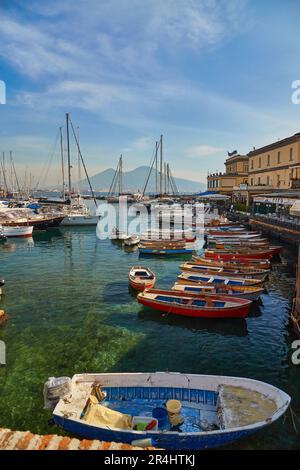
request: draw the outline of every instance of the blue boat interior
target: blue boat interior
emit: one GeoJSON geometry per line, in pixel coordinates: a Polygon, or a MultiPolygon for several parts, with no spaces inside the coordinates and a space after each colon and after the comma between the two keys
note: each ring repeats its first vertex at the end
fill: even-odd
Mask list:
{"type": "Polygon", "coordinates": [[[218,429],[218,418],[216,409],[218,394],[217,392],[194,389],[160,387],[104,387],[103,390],[107,391],[107,396],[103,404],[113,410],[134,416],[152,417],[152,411],[158,407],[165,407],[167,400],[171,399],[180,400],[182,407],[180,413],[183,419],[183,423],[174,429],[169,421],[160,430],[175,430],[181,432],[197,432],[218,429]]]}
{"type": "MultiPolygon", "coordinates": [[[[154,299],[162,302],[173,303],[181,305],[185,305],[189,303],[191,299],[187,298],[174,297],[165,295],[157,295],[154,299]]],[[[193,299],[191,305],[199,307],[203,307],[206,306],[207,302],[205,299],[201,300],[197,299],[193,299]]],[[[225,302],[217,300],[212,300],[212,306],[216,308],[222,308],[225,306],[225,302]]]]}

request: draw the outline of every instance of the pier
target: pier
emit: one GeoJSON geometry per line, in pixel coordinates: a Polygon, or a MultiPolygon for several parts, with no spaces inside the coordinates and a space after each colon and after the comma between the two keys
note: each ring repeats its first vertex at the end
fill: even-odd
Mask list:
{"type": "Polygon", "coordinates": [[[260,230],[264,234],[278,239],[295,246],[298,246],[300,239],[300,225],[297,220],[291,220],[286,218],[282,218],[260,215],[255,214],[249,218],[249,224],[252,230],[260,230]]]}

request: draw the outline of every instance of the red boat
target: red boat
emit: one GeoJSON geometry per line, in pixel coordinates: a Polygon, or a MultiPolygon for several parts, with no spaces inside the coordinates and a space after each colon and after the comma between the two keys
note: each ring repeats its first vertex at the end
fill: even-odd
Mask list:
{"type": "Polygon", "coordinates": [[[174,314],[179,315],[198,318],[245,318],[248,314],[252,302],[247,300],[224,295],[209,295],[203,294],[197,295],[171,290],[150,289],[138,294],[137,298],[138,302],[145,306],[170,314],[174,314]]]}
{"type": "Polygon", "coordinates": [[[205,250],[205,258],[212,258],[216,260],[220,259],[225,260],[232,260],[255,259],[270,259],[281,251],[281,246],[271,246],[266,249],[259,249],[255,250],[247,249],[241,249],[237,248],[233,252],[229,250],[205,250]]]}
{"type": "Polygon", "coordinates": [[[270,270],[271,266],[270,261],[266,260],[244,259],[246,260],[231,260],[227,261],[211,259],[206,257],[194,255],[192,257],[192,262],[195,264],[205,265],[207,266],[230,267],[232,268],[237,267],[244,267],[248,268],[250,267],[264,269],[270,270]]]}
{"type": "Polygon", "coordinates": [[[141,266],[133,266],[130,270],[128,276],[129,282],[132,288],[141,292],[147,289],[154,287],[156,281],[156,277],[155,275],[149,268],[141,266]]]}

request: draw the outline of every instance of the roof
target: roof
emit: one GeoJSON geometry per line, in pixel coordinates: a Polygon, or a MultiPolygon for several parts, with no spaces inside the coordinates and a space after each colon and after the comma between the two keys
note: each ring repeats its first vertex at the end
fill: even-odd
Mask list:
{"type": "Polygon", "coordinates": [[[225,165],[230,164],[236,160],[247,160],[248,162],[249,156],[247,155],[236,154],[236,155],[230,157],[226,159],[225,164],[225,165]]]}
{"type": "Polygon", "coordinates": [[[249,152],[247,156],[252,157],[259,154],[267,152],[280,147],[286,146],[286,145],[294,143],[300,140],[300,133],[297,133],[292,136],[286,138],[272,143],[249,152]]]}

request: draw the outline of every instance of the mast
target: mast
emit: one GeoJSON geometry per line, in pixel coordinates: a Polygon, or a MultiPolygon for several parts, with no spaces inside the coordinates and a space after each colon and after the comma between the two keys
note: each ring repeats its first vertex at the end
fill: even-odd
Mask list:
{"type": "MultiPolygon", "coordinates": [[[[80,189],[81,173],[81,163],[79,151],[78,149],[78,156],[77,154],[78,164],[78,194],[80,194],[80,189]]],[[[78,146],[79,144],[79,126],[77,126],[77,136],[78,146]]]]}
{"type": "Polygon", "coordinates": [[[69,194],[68,196],[71,202],[71,170],[70,151],[70,144],[69,125],[69,113],[66,113],[66,120],[67,138],[67,149],[68,167],[68,190],[69,194]]]}
{"type": "Polygon", "coordinates": [[[3,180],[6,191],[7,193],[8,191],[6,176],[5,159],[5,152],[3,152],[2,160],[2,164],[3,180]]]}
{"type": "Polygon", "coordinates": [[[164,193],[167,194],[167,163],[164,163],[164,193]]]}
{"type": "Polygon", "coordinates": [[[119,196],[122,195],[123,191],[123,168],[122,153],[119,160],[119,196]]]}
{"type": "Polygon", "coordinates": [[[70,120],[71,125],[72,133],[74,137],[78,151],[83,168],[91,191],[96,208],[98,207],[96,197],[91,184],[90,180],[85,163],[83,159],[79,144],[77,138],[73,125],[72,121],[70,120]]]}
{"type": "Polygon", "coordinates": [[[160,138],[160,197],[162,197],[163,189],[163,140],[163,135],[161,135],[160,138]]]}
{"type": "Polygon", "coordinates": [[[64,155],[63,144],[63,140],[62,127],[59,128],[60,132],[60,144],[61,160],[62,178],[62,190],[63,200],[65,200],[65,181],[64,162],[64,155]]]}
{"type": "Polygon", "coordinates": [[[11,162],[12,170],[14,174],[15,180],[17,187],[18,193],[20,196],[20,187],[16,171],[13,158],[12,153],[12,151],[10,151],[10,158],[11,162]]]}
{"type": "Polygon", "coordinates": [[[169,167],[169,163],[167,163],[167,192],[169,195],[170,191],[170,176],[169,167]]]}
{"type": "Polygon", "coordinates": [[[159,145],[157,140],[156,142],[155,147],[155,193],[157,196],[158,192],[158,149],[159,145]]]}

